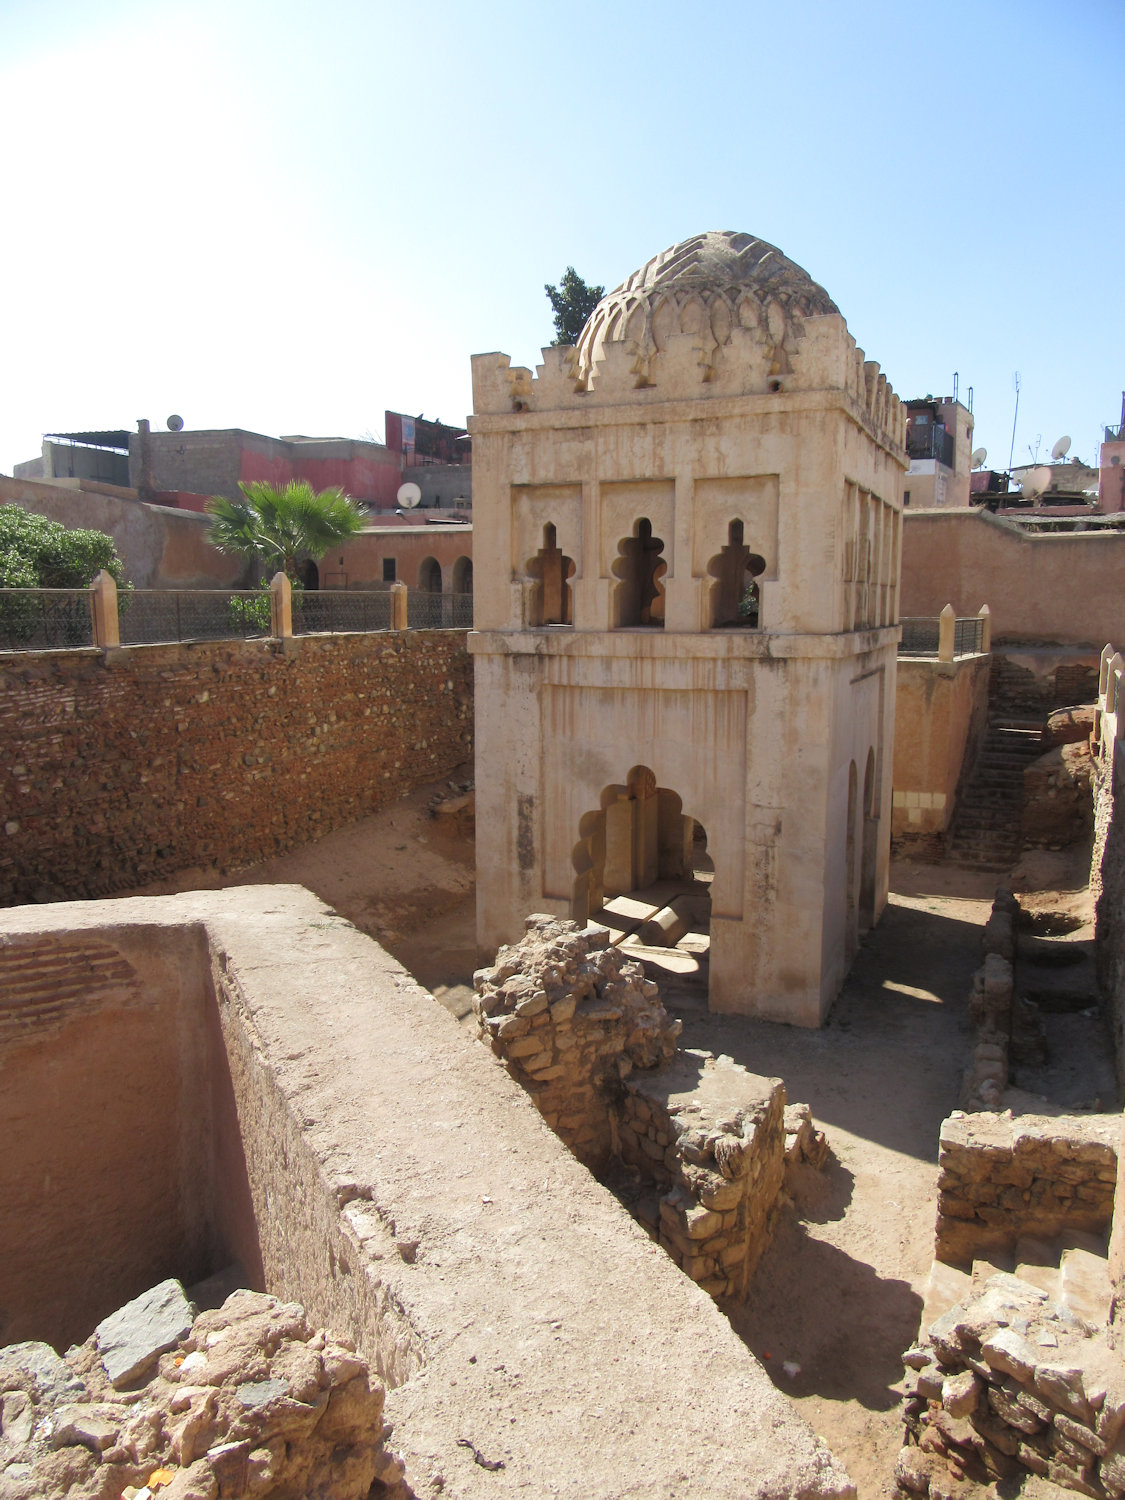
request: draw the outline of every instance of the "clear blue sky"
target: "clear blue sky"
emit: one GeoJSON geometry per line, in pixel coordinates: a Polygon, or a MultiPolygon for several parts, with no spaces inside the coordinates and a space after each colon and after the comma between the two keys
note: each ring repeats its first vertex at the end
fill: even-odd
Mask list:
{"type": "Polygon", "coordinates": [[[532,365],[553,331],[543,288],[569,265],[611,288],[658,250],[703,229],[746,230],[778,245],[830,291],[856,339],[904,397],[974,387],[977,439],[1003,467],[1011,444],[1015,369],[1023,379],[1015,462],[1069,432],[1075,453],[1093,461],[1100,424],[1117,420],[1125,377],[1125,165],[1122,140],[1125,16],[1123,0],[978,0],[928,7],[818,0],[731,4],[405,4],[212,0],[4,0],[0,7],[0,256],[4,269],[0,378],[0,472],[37,453],[43,431],[118,426],[181,412],[188,426],[381,437],[385,407],[460,423],[470,408],[469,355],[496,348],[532,365]]]}

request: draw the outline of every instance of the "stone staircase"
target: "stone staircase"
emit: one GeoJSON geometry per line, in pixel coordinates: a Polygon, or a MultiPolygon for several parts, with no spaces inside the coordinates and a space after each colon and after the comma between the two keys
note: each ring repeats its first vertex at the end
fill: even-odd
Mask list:
{"type": "Polygon", "coordinates": [[[1019,857],[1021,840],[1020,825],[1023,794],[1023,773],[1028,764],[1042,753],[1042,720],[1017,717],[1003,709],[991,712],[985,741],[976,765],[960,797],[947,844],[947,857],[954,863],[1000,872],[1009,869],[1019,857]]]}
{"type": "Polygon", "coordinates": [[[982,1290],[989,1278],[1003,1271],[1046,1293],[1051,1301],[1067,1309],[1093,1333],[1107,1326],[1112,1296],[1105,1237],[1081,1231],[1067,1231],[1052,1241],[1028,1237],[1018,1240],[1013,1250],[974,1260],[971,1273],[934,1260],[926,1289],[921,1325],[923,1331],[957,1303],[982,1290]]]}

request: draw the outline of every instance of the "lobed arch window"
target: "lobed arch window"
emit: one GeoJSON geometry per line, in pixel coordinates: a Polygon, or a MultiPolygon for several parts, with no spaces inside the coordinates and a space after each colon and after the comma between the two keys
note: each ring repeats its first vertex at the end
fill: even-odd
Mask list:
{"type": "Polygon", "coordinates": [[[708,562],[708,573],[714,581],[711,590],[711,628],[741,627],[756,628],[760,619],[760,590],[758,580],[766,567],[766,560],[751,550],[744,540],[744,523],[740,519],[729,522],[727,544],[708,562]]]}
{"type": "Polygon", "coordinates": [[[613,628],[643,627],[663,629],[665,609],[664,577],[667,571],[667,561],[662,557],[664,541],[653,535],[651,523],[647,518],[640,518],[634,525],[632,535],[621,540],[618,545],[618,555],[612,566],[612,574],[617,581],[613,594],[613,628]]]}
{"type": "Polygon", "coordinates": [[[575,571],[575,562],[558,547],[556,529],[554,523],[546,523],[543,529],[543,543],[537,554],[527,563],[527,571],[533,581],[529,612],[530,626],[573,625],[573,595],[570,580],[575,571]]]}

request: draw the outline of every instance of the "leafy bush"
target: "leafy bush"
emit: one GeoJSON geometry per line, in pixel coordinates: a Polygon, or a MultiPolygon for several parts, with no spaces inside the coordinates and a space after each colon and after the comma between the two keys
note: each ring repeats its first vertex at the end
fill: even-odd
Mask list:
{"type": "Polygon", "coordinates": [[[66,527],[14,504],[0,506],[0,588],[87,588],[104,568],[121,587],[125,581],[124,567],[111,537],[103,532],[66,527]]]}

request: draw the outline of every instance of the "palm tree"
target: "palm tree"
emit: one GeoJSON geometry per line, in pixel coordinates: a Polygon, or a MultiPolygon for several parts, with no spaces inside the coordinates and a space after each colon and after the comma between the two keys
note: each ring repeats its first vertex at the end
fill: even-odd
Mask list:
{"type": "Polygon", "coordinates": [[[211,518],[210,540],[220,551],[259,560],[269,569],[281,569],[295,582],[298,559],[308,558],[318,562],[333,545],[357,534],[363,527],[363,517],[358,505],[337,486],[316,493],[308,481],[292,480],[282,488],[264,481],[238,482],[243,499],[235,502],[221,496],[213,496],[206,507],[211,518]]]}

